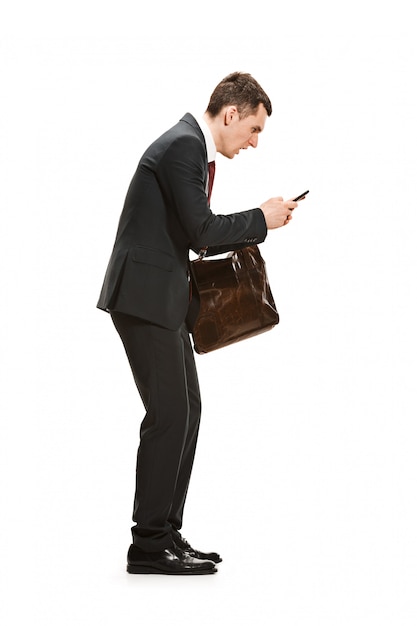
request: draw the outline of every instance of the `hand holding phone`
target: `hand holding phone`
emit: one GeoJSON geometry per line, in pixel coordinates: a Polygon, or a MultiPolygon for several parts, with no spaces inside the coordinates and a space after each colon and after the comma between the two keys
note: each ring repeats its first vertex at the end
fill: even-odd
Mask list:
{"type": "Polygon", "coordinates": [[[272,229],[280,227],[289,223],[292,218],[292,209],[288,205],[297,203],[296,202],[305,198],[309,191],[307,190],[295,198],[284,202],[282,197],[271,198],[267,201],[261,204],[260,207],[264,215],[267,228],[272,229]]]}

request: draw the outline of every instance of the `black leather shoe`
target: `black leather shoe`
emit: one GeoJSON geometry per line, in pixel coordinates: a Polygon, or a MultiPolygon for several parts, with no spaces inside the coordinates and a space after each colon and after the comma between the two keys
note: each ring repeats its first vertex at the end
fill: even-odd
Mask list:
{"type": "Polygon", "coordinates": [[[136,546],[132,544],[129,549],[127,558],[128,562],[127,567],[127,571],[132,574],[157,574],[180,575],[186,575],[211,574],[217,571],[212,561],[208,560],[200,560],[191,556],[176,546],[158,552],[148,553],[142,551],[136,546]]]}
{"type": "Polygon", "coordinates": [[[176,545],[189,556],[198,559],[211,561],[216,564],[222,562],[220,555],[214,552],[206,553],[197,550],[191,547],[191,546],[185,538],[183,538],[181,534],[176,531],[173,535],[173,539],[176,545]]]}

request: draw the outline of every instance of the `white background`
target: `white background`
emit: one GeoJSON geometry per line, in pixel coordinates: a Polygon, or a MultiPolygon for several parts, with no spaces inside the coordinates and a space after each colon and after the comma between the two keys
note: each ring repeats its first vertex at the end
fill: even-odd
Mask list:
{"type": "Polygon", "coordinates": [[[2,287],[1,362],[1,620],[3,624],[61,625],[208,624],[310,626],[415,625],[417,619],[416,392],[416,120],[416,49],[411,2],[367,2],[215,3],[211,8],[188,1],[165,3],[76,1],[69,2],[15,2],[1,14],[1,283],[2,287]],[[203,421],[183,533],[199,549],[220,551],[224,559],[215,577],[127,576],[124,563],[129,543],[138,429],[143,412],[123,350],[109,317],[95,308],[126,190],[144,148],[187,111],[203,113],[216,82],[233,70],[250,71],[270,95],[274,111],[256,148],[230,161],[219,156],[212,207],[217,214],[252,208],[273,195],[290,197],[310,188],[289,226],[270,233],[262,248],[282,322],[270,333],[211,355],[197,356],[203,399],[203,421]]]}

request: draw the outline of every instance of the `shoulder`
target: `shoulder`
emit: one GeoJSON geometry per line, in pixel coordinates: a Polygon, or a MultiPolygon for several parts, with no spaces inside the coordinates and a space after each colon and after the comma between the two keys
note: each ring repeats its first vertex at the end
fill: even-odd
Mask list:
{"type": "Polygon", "coordinates": [[[172,154],[178,152],[184,158],[190,157],[195,158],[199,156],[202,160],[206,160],[207,153],[205,139],[202,131],[195,118],[190,113],[186,113],[179,121],[160,138],[160,145],[166,153],[172,154]]]}
{"type": "Polygon", "coordinates": [[[190,113],[187,113],[178,121],[179,122],[168,131],[168,137],[174,142],[181,140],[187,142],[187,144],[191,146],[193,145],[200,148],[205,148],[205,140],[204,135],[197,121],[190,113]]]}
{"type": "Polygon", "coordinates": [[[157,168],[172,160],[183,162],[199,163],[198,167],[204,168],[207,158],[207,151],[204,136],[196,120],[191,114],[187,113],[174,125],[153,142],[145,152],[141,160],[142,164],[146,164],[152,168],[157,168]]]}
{"type": "Polygon", "coordinates": [[[156,148],[158,149],[162,146],[163,147],[180,138],[188,138],[191,142],[193,138],[196,143],[205,146],[205,137],[195,117],[189,113],[185,113],[176,123],[161,134],[149,144],[145,151],[152,150],[156,148]]]}

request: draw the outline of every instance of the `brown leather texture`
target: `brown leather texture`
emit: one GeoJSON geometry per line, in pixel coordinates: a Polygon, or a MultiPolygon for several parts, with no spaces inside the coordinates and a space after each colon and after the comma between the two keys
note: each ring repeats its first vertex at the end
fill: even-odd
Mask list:
{"type": "Polygon", "coordinates": [[[258,246],[253,245],[231,253],[226,258],[208,259],[196,259],[190,263],[193,284],[193,288],[198,290],[200,301],[200,311],[192,332],[195,351],[199,354],[207,353],[270,330],[279,323],[279,317],[267,276],[266,267],[258,246]]]}

